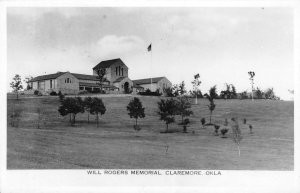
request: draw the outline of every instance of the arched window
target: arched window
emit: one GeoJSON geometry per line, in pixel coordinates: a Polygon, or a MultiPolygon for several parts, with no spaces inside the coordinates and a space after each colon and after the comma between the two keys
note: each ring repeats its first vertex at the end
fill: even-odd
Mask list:
{"type": "Polygon", "coordinates": [[[121,67],[119,65],[119,77],[121,74],[121,67]]]}
{"type": "Polygon", "coordinates": [[[71,83],[71,79],[70,78],[66,78],[68,79],[65,79],[65,83],[71,83]]]}

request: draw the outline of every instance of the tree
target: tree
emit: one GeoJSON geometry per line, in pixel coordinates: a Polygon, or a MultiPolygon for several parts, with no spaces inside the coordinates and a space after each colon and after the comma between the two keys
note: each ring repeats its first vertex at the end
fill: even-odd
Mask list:
{"type": "Polygon", "coordinates": [[[186,90],[184,81],[182,81],[179,85],[178,87],[180,88],[178,90],[180,95],[183,96],[187,91],[186,90]]]}
{"type": "Polygon", "coordinates": [[[99,82],[98,85],[99,83],[101,94],[103,91],[103,84],[106,80],[105,76],[106,74],[106,70],[105,68],[101,68],[96,71],[97,73],[97,78],[99,82]]]}
{"type": "Polygon", "coordinates": [[[251,71],[248,72],[248,73],[250,77],[249,79],[251,80],[252,96],[252,102],[254,100],[253,97],[253,93],[254,89],[253,84],[254,86],[254,80],[255,72],[251,71]]]}
{"type": "Polygon", "coordinates": [[[194,76],[194,80],[192,82],[193,88],[193,92],[195,95],[196,99],[195,103],[197,104],[197,102],[198,92],[200,91],[201,94],[201,91],[199,89],[199,85],[200,87],[201,81],[198,79],[200,79],[200,75],[199,73],[195,75],[194,76]]]}
{"type": "Polygon", "coordinates": [[[26,77],[25,77],[24,81],[27,85],[26,90],[31,90],[32,88],[30,85],[30,81],[34,78],[32,76],[28,76],[26,77]]]}
{"type": "Polygon", "coordinates": [[[236,144],[237,144],[239,156],[240,156],[240,143],[242,139],[241,131],[239,127],[239,125],[237,119],[238,118],[234,118],[230,119],[233,121],[232,129],[233,133],[233,139],[236,144]]]}
{"type": "Polygon", "coordinates": [[[231,87],[230,98],[232,99],[236,99],[237,97],[236,89],[234,85],[232,84],[231,83],[231,87]]]}
{"type": "Polygon", "coordinates": [[[257,99],[262,99],[264,94],[262,90],[261,90],[257,87],[256,91],[255,89],[255,94],[257,99]]]}
{"type": "Polygon", "coordinates": [[[88,124],[89,122],[89,117],[92,106],[92,98],[90,97],[86,97],[83,102],[84,103],[84,107],[85,109],[88,113],[88,124]]]}
{"type": "Polygon", "coordinates": [[[265,92],[265,98],[268,99],[275,99],[276,96],[275,95],[273,88],[268,88],[265,92]]]}
{"type": "Polygon", "coordinates": [[[238,94],[240,94],[240,99],[248,99],[248,96],[247,91],[244,91],[238,94]]]}
{"type": "Polygon", "coordinates": [[[136,131],[139,131],[137,123],[138,118],[143,118],[145,117],[145,113],[144,112],[145,108],[143,108],[143,106],[140,100],[138,99],[140,98],[134,97],[134,99],[130,101],[127,107],[127,111],[129,111],[128,116],[129,114],[130,118],[134,118],[136,120],[135,125],[134,127],[136,131]]]}
{"type": "Polygon", "coordinates": [[[230,85],[226,83],[225,82],[226,90],[221,91],[220,94],[220,98],[225,99],[229,99],[230,97],[230,93],[231,93],[230,89],[230,85]]]}
{"type": "Polygon", "coordinates": [[[177,103],[177,114],[181,116],[181,125],[183,125],[183,132],[186,132],[186,127],[188,123],[189,125],[189,119],[185,119],[185,117],[187,117],[193,114],[194,113],[190,110],[191,108],[191,104],[188,99],[187,97],[180,97],[178,102],[177,103]]]}
{"type": "Polygon", "coordinates": [[[65,116],[69,114],[70,116],[70,120],[69,120],[71,125],[73,125],[75,124],[75,120],[76,114],[80,112],[83,113],[84,113],[84,107],[83,102],[81,98],[82,97],[70,98],[72,97],[68,97],[61,100],[61,105],[58,110],[60,114],[60,115],[65,116]]]}
{"type": "Polygon", "coordinates": [[[21,76],[17,74],[16,74],[13,79],[13,80],[10,84],[10,86],[17,95],[17,99],[18,101],[18,96],[19,90],[23,89],[21,78],[21,76]]]}
{"type": "Polygon", "coordinates": [[[172,98],[170,99],[166,99],[168,100],[160,99],[162,100],[158,102],[158,105],[159,111],[157,112],[160,116],[160,120],[165,121],[166,125],[166,132],[168,132],[168,125],[171,123],[175,122],[175,116],[177,112],[177,102],[172,98]]]}
{"type": "Polygon", "coordinates": [[[213,110],[214,111],[216,104],[215,106],[214,99],[218,96],[216,92],[216,85],[212,87],[211,87],[209,91],[209,96],[207,93],[206,96],[210,103],[208,106],[208,107],[210,111],[210,121],[209,125],[211,125],[211,120],[213,110]]]}
{"type": "Polygon", "coordinates": [[[165,88],[163,89],[165,94],[166,94],[167,97],[173,97],[173,89],[170,87],[165,88]]]}
{"type": "Polygon", "coordinates": [[[179,85],[176,84],[172,86],[172,95],[175,97],[179,96],[179,85]]]}
{"type": "Polygon", "coordinates": [[[106,108],[102,100],[102,99],[95,97],[93,98],[92,99],[92,100],[90,112],[92,114],[96,114],[97,126],[98,128],[99,122],[99,114],[101,115],[105,114],[106,110],[106,108]]]}

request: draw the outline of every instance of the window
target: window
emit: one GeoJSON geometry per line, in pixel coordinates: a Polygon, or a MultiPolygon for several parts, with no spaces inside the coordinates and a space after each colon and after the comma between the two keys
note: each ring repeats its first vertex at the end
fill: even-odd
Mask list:
{"type": "Polygon", "coordinates": [[[121,73],[120,70],[121,72],[121,67],[119,65],[119,75],[120,77],[121,73]]]}
{"type": "Polygon", "coordinates": [[[118,72],[117,74],[118,70],[118,67],[116,67],[116,75],[118,75],[118,72]]]}
{"type": "Polygon", "coordinates": [[[122,69],[122,77],[123,75],[123,67],[122,69]]]}
{"type": "Polygon", "coordinates": [[[52,80],[50,80],[50,88],[52,88],[52,80]]]}
{"type": "Polygon", "coordinates": [[[65,83],[71,83],[71,79],[70,78],[66,78],[68,79],[65,79],[65,83]]]}

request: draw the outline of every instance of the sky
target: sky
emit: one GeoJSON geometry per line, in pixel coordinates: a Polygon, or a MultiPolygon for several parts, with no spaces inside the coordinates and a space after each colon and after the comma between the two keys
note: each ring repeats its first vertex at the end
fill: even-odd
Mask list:
{"type": "Polygon", "coordinates": [[[129,78],[133,80],[143,78],[165,76],[175,85],[184,80],[188,89],[192,89],[193,76],[198,73],[202,82],[200,86],[202,93],[206,93],[210,87],[217,85],[217,92],[225,89],[225,83],[234,84],[238,92],[251,91],[251,87],[248,72],[253,70],[256,74],[254,78],[254,86],[264,90],[268,88],[274,88],[275,94],[284,99],[288,100],[292,97],[288,91],[294,89],[293,54],[294,36],[293,9],[286,7],[242,7],[238,8],[222,7],[174,8],[160,7],[144,8],[132,7],[72,7],[57,8],[53,7],[8,7],[7,12],[7,89],[10,90],[9,84],[15,74],[20,74],[23,78],[30,75],[34,77],[40,75],[54,73],[61,71],[69,71],[75,73],[92,74],[92,68],[103,60],[121,58],[129,68],[129,78]],[[148,44],[152,44],[152,52],[147,51],[148,44]]]}

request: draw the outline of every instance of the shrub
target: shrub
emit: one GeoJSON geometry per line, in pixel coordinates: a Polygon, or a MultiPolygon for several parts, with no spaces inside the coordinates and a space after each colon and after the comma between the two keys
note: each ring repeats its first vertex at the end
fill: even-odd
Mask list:
{"type": "Polygon", "coordinates": [[[56,96],[58,94],[54,91],[51,91],[50,94],[52,96],[56,96]]]}
{"type": "Polygon", "coordinates": [[[219,125],[214,125],[215,129],[215,135],[218,136],[218,131],[220,127],[219,125]]]}
{"type": "Polygon", "coordinates": [[[38,95],[39,93],[38,89],[37,91],[36,89],[34,92],[34,95],[38,95]]]}
{"type": "Polygon", "coordinates": [[[160,96],[163,94],[161,93],[160,93],[158,89],[154,92],[150,91],[150,89],[148,89],[144,92],[140,92],[138,93],[139,95],[148,96],[160,96]]]}
{"type": "Polygon", "coordinates": [[[226,138],[226,136],[225,136],[228,131],[228,129],[226,128],[222,128],[224,129],[221,129],[222,138],[226,138]]]}
{"type": "Polygon", "coordinates": [[[77,93],[80,95],[90,93],[86,90],[82,90],[77,93]]]}

